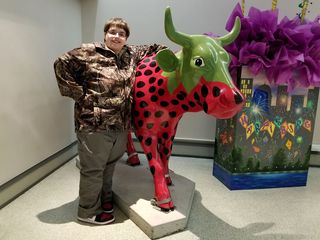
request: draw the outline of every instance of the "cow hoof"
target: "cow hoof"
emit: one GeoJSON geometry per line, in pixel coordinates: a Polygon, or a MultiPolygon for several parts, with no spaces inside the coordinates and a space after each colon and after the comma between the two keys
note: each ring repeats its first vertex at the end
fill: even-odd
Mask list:
{"type": "Polygon", "coordinates": [[[166,212],[167,213],[171,211],[174,211],[175,207],[174,208],[172,201],[171,203],[165,204],[160,205],[159,207],[162,212],[166,212]]]}
{"type": "Polygon", "coordinates": [[[169,208],[170,209],[160,207],[161,211],[164,212],[169,213],[167,212],[174,211],[175,207],[169,208]]]}
{"type": "Polygon", "coordinates": [[[152,206],[158,210],[163,211],[161,212],[165,212],[167,213],[171,211],[174,211],[175,208],[173,202],[171,201],[164,203],[159,204],[156,199],[151,199],[150,201],[152,206]]]}
{"type": "Polygon", "coordinates": [[[137,154],[133,155],[129,156],[129,157],[126,162],[128,165],[132,166],[136,166],[140,165],[140,161],[137,154]]]}

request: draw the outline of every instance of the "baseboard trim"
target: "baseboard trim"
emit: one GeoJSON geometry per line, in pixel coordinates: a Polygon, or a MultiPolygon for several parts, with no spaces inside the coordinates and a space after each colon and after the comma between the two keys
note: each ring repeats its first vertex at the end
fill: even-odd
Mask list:
{"type": "Polygon", "coordinates": [[[309,166],[312,167],[320,167],[320,156],[319,158],[320,152],[320,145],[314,144],[312,146],[312,152],[311,150],[312,154],[310,160],[309,166]]]}
{"type": "MultiPolygon", "coordinates": [[[[214,140],[192,139],[180,138],[176,138],[175,137],[172,151],[172,155],[175,156],[181,156],[199,158],[209,158],[213,159],[214,151],[214,140]]],[[[316,155],[320,154],[320,145],[318,144],[312,144],[312,154],[316,155]]],[[[137,152],[142,153],[143,153],[143,151],[140,145],[140,144],[136,138],[133,138],[134,145],[136,149],[137,152]]],[[[310,166],[320,166],[320,162],[316,162],[313,158],[310,162],[310,166]]]]}
{"type": "Polygon", "coordinates": [[[0,209],[5,206],[36,184],[67,162],[77,155],[77,142],[75,141],[68,146],[59,151],[48,158],[19,175],[6,183],[0,186],[0,209]]]}
{"type": "MultiPolygon", "coordinates": [[[[175,138],[172,150],[172,155],[175,156],[195,157],[196,158],[213,158],[214,141],[205,140],[199,139],[191,139],[179,138],[175,138]]],[[[143,153],[143,151],[139,142],[137,138],[133,138],[134,145],[138,153],[143,153]]]]}
{"type": "Polygon", "coordinates": [[[320,153],[320,144],[312,144],[312,152],[316,153],[320,153]]]}

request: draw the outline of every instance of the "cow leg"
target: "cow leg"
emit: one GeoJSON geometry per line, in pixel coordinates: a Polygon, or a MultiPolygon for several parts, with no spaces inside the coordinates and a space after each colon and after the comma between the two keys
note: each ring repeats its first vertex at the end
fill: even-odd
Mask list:
{"type": "Polygon", "coordinates": [[[165,140],[162,144],[159,144],[159,148],[158,148],[161,159],[164,169],[165,173],[165,177],[167,185],[173,185],[172,180],[169,174],[169,159],[171,155],[172,149],[172,142],[170,138],[169,140],[165,140]]]}
{"type": "Polygon", "coordinates": [[[140,142],[148,161],[149,167],[153,177],[154,185],[154,189],[155,203],[161,210],[166,211],[173,210],[174,206],[167,184],[165,177],[166,170],[161,160],[160,155],[158,151],[158,145],[156,136],[147,137],[139,138],[140,142]]]}
{"type": "Polygon", "coordinates": [[[128,135],[127,140],[128,138],[127,145],[127,153],[128,157],[127,161],[126,161],[128,165],[133,166],[140,165],[140,161],[137,153],[134,146],[131,132],[128,132],[128,135]]]}

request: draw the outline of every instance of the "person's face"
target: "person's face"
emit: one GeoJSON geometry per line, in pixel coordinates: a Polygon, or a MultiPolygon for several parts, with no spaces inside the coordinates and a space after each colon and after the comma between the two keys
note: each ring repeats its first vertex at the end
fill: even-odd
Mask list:
{"type": "Polygon", "coordinates": [[[111,26],[105,35],[105,42],[106,46],[112,50],[116,53],[119,53],[120,51],[126,43],[127,39],[126,32],[121,28],[119,28],[115,26],[111,26]]]}

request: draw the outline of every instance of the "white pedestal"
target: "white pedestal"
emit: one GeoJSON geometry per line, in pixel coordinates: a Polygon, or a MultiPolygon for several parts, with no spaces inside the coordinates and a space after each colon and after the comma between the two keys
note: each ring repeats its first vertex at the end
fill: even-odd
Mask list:
{"type": "Polygon", "coordinates": [[[154,195],[153,179],[147,162],[142,160],[142,165],[133,167],[126,165],[125,160],[121,160],[117,163],[113,179],[113,183],[114,201],[123,212],[148,236],[152,239],[159,238],[183,230],[187,224],[190,211],[192,204],[195,187],[195,183],[186,178],[171,172],[170,175],[174,185],[169,187],[176,209],[167,213],[161,211],[153,207],[150,202],[154,195]]]}

